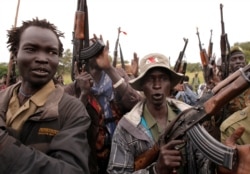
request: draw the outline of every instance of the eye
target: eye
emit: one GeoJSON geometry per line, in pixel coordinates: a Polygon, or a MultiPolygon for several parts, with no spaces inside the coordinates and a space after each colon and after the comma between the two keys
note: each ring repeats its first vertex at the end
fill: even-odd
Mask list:
{"type": "Polygon", "coordinates": [[[34,52],[35,50],[35,48],[33,47],[25,47],[24,50],[28,52],[34,52]]]}
{"type": "Polygon", "coordinates": [[[51,55],[58,55],[58,51],[54,50],[50,50],[49,53],[51,55]]]}

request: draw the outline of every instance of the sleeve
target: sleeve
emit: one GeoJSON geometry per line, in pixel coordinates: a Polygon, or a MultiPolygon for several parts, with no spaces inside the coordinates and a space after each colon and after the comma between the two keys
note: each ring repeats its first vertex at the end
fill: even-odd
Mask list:
{"type": "Polygon", "coordinates": [[[125,81],[126,84],[124,88],[118,88],[114,89],[115,91],[115,97],[116,103],[120,106],[123,113],[125,113],[131,110],[138,101],[141,101],[142,98],[139,92],[132,88],[128,81],[129,81],[129,78],[126,73],[123,69],[116,69],[117,73],[126,80],[125,81]]]}
{"type": "Polygon", "coordinates": [[[49,145],[49,150],[46,154],[34,148],[24,145],[19,141],[11,136],[5,131],[4,137],[0,139],[0,169],[1,173],[15,174],[19,173],[26,174],[34,173],[39,174],[48,174],[52,173],[69,174],[78,174],[89,173],[88,165],[88,161],[89,149],[86,132],[90,124],[90,119],[84,106],[76,99],[71,99],[63,104],[59,109],[59,114],[65,114],[63,118],[64,119],[60,118],[61,128],[57,135],[55,135],[49,145]],[[63,111],[61,111],[65,113],[60,113],[60,108],[63,111]]]}

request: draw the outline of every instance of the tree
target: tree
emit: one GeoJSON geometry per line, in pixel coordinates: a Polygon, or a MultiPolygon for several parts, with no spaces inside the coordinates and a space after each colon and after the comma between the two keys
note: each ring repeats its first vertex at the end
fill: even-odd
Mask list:
{"type": "Polygon", "coordinates": [[[63,54],[63,58],[62,56],[59,60],[59,64],[57,72],[57,74],[70,74],[72,65],[72,52],[69,50],[71,49],[67,49],[63,54]]]}
{"type": "Polygon", "coordinates": [[[8,66],[7,63],[0,63],[0,78],[4,75],[2,74],[7,74],[8,70],[8,66]]]}

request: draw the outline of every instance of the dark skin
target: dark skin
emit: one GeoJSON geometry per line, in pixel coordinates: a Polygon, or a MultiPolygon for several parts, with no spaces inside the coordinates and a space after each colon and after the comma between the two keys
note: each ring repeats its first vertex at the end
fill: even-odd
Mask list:
{"type": "MultiPolygon", "coordinates": [[[[59,61],[59,42],[57,37],[52,31],[48,29],[44,29],[40,27],[31,26],[26,29],[23,33],[20,39],[20,44],[16,56],[17,64],[19,72],[22,77],[22,83],[20,89],[27,95],[31,95],[35,93],[39,90],[53,78],[56,72],[59,61]]],[[[21,104],[27,100],[19,93],[18,95],[20,103],[21,104]]]]}
{"type": "MultiPolygon", "coordinates": [[[[88,65],[89,65],[88,72],[87,72],[85,67],[82,67],[83,70],[80,72],[78,72],[77,68],[75,68],[76,72],[75,71],[77,85],[81,90],[81,101],[86,104],[86,95],[88,95],[92,86],[94,80],[97,84],[99,82],[102,74],[100,73],[103,71],[109,76],[113,83],[115,83],[120,80],[121,76],[117,73],[116,69],[112,65],[109,59],[109,54],[108,56],[109,50],[109,43],[107,40],[105,47],[102,52],[102,53],[97,56],[97,57],[90,59],[88,65]]],[[[97,40],[95,39],[99,39],[103,40],[102,35],[98,38],[95,34],[92,40],[94,42],[97,40]]],[[[126,88],[126,84],[124,83],[117,88],[125,89],[126,88]]]]}
{"type": "MultiPolygon", "coordinates": [[[[166,97],[170,96],[171,83],[171,79],[168,71],[162,68],[153,68],[147,72],[142,81],[142,89],[146,97],[146,104],[148,108],[150,113],[154,116],[159,126],[165,129],[167,125],[168,110],[167,108],[166,97]]],[[[156,164],[156,171],[160,174],[166,174],[175,171],[175,169],[181,166],[181,160],[182,162],[181,153],[178,149],[175,149],[175,147],[184,143],[184,140],[173,140],[160,147],[160,154],[156,164]]]]}
{"type": "Polygon", "coordinates": [[[249,144],[243,145],[237,145],[236,143],[238,139],[242,136],[245,130],[245,128],[243,127],[238,127],[226,140],[224,144],[233,148],[236,148],[238,153],[238,159],[237,164],[233,170],[229,170],[222,167],[219,167],[218,170],[218,174],[249,174],[250,170],[250,146],[249,144]]]}
{"type": "Polygon", "coordinates": [[[246,62],[245,57],[243,54],[239,54],[239,55],[236,56],[236,55],[231,56],[229,60],[230,72],[232,73],[236,71],[241,68],[245,67],[246,66],[246,62]]]}

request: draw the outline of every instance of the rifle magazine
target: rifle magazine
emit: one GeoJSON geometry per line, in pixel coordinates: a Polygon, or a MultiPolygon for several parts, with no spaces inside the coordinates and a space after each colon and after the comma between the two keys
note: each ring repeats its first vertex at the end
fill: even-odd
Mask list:
{"type": "Polygon", "coordinates": [[[227,146],[221,143],[212,137],[205,129],[205,128],[198,124],[189,129],[187,133],[191,140],[198,150],[199,150],[209,159],[216,164],[227,168],[231,170],[233,169],[236,163],[237,159],[237,153],[236,149],[227,146]]]}
{"type": "Polygon", "coordinates": [[[96,42],[90,46],[82,49],[80,53],[80,59],[81,61],[85,61],[89,59],[94,57],[94,56],[99,54],[103,49],[105,46],[103,42],[99,40],[96,41],[98,42],[96,42]]]}

